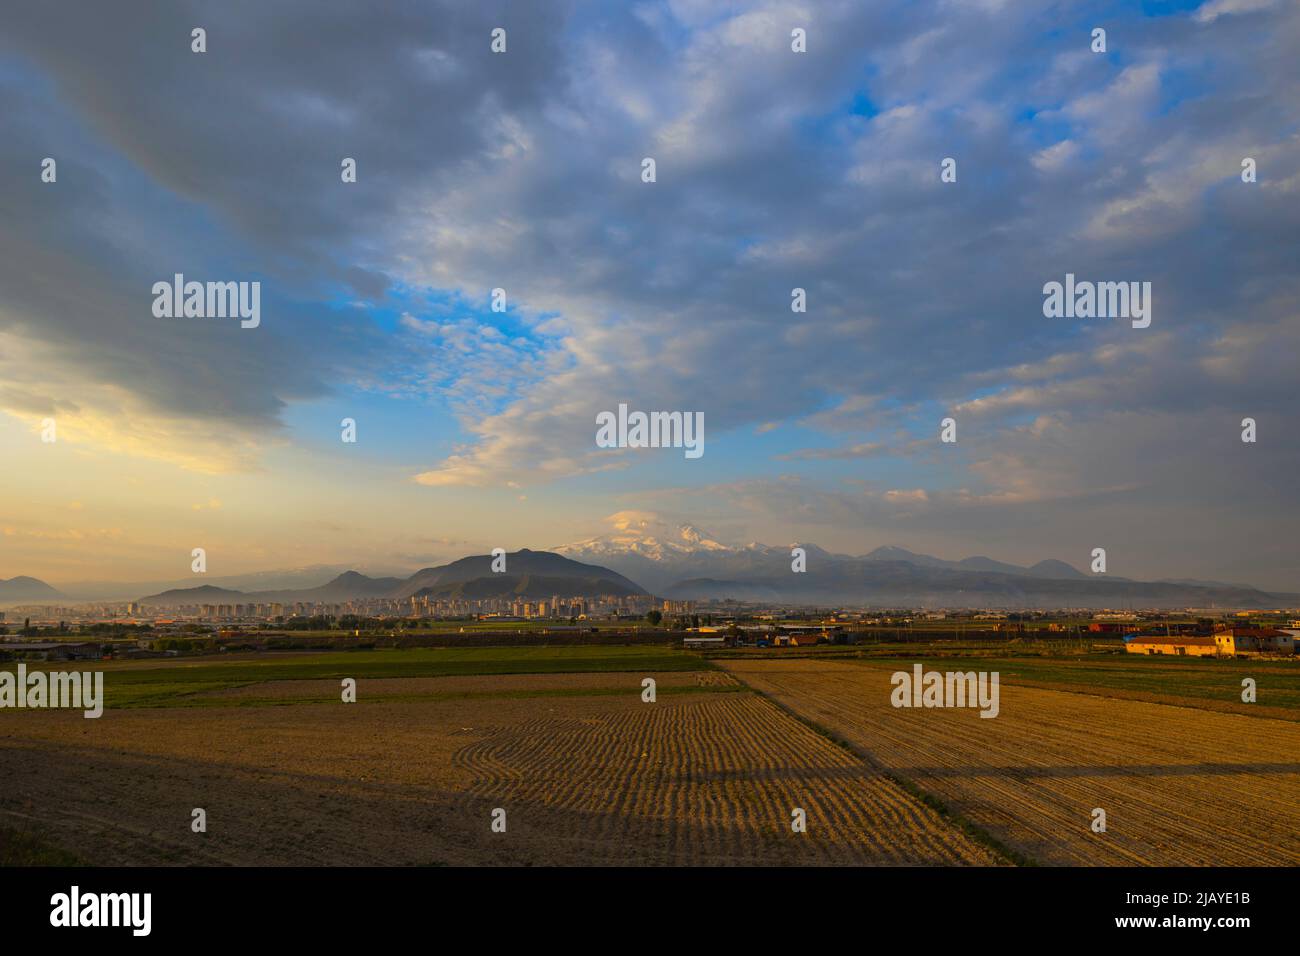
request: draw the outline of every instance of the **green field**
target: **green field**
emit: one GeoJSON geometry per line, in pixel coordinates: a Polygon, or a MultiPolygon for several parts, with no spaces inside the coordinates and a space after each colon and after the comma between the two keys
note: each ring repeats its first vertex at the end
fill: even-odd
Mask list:
{"type": "Polygon", "coordinates": [[[976,669],[1000,672],[1002,682],[1109,696],[1182,703],[1194,706],[1212,702],[1216,709],[1278,717],[1274,709],[1294,712],[1294,719],[1300,719],[1300,662],[1239,659],[1217,660],[1099,654],[1076,658],[991,656],[935,658],[903,656],[850,658],[849,661],[909,668],[920,659],[930,669],[976,669]],[[1253,705],[1241,701],[1242,679],[1252,677],[1257,684],[1257,702],[1253,705]]]}
{"type": "MultiPolygon", "coordinates": [[[[715,669],[702,655],[657,645],[562,645],[519,647],[508,646],[260,653],[233,660],[219,655],[126,662],[78,662],[27,664],[28,668],[104,670],[106,706],[116,708],[184,706],[255,706],[290,702],[256,697],[207,698],[196,695],[270,681],[406,678],[488,675],[685,672],[715,669]]],[[[1280,716],[1300,720],[1300,661],[1206,660],[1085,652],[1076,644],[1072,653],[1051,652],[1030,644],[939,642],[797,649],[731,650],[710,653],[709,658],[831,658],[851,663],[906,669],[919,660],[929,668],[996,670],[1004,683],[1194,706],[1260,716],[1280,716]],[[1259,699],[1253,705],[1241,702],[1241,680],[1247,676],[1256,679],[1259,699]]],[[[611,692],[596,688],[511,691],[508,696],[565,696],[611,692]]],[[[420,694],[420,699],[482,696],[475,691],[420,694]]],[[[14,670],[15,664],[6,662],[0,669],[14,670]]],[[[691,692],[679,686],[673,693],[691,692]]]]}
{"type": "Polygon", "coordinates": [[[85,865],[75,856],[49,843],[41,836],[30,831],[12,829],[7,826],[0,826],[0,867],[65,866],[85,865]]]}
{"type": "Polygon", "coordinates": [[[1002,682],[1105,696],[1179,704],[1236,713],[1300,720],[1300,660],[1207,659],[1100,652],[1093,645],[1106,644],[1122,648],[1118,640],[1019,640],[863,643],[851,646],[818,645],[814,647],[722,650],[707,653],[714,660],[757,658],[770,659],[813,658],[906,669],[920,661],[928,669],[998,671],[1002,682]],[[1241,701],[1242,680],[1248,676],[1257,682],[1257,701],[1252,704],[1241,701]]]}
{"type": "MultiPolygon", "coordinates": [[[[230,660],[217,656],[150,660],[130,663],[70,662],[27,664],[28,670],[104,670],[106,708],[200,705],[191,695],[270,681],[296,680],[405,678],[486,675],[638,672],[684,672],[714,669],[713,665],[694,654],[657,646],[582,646],[389,649],[316,653],[265,653],[246,660],[230,660]]],[[[229,706],[241,703],[206,700],[202,706],[229,706]]],[[[13,671],[17,664],[5,663],[0,669],[13,671]]],[[[547,695],[563,695],[558,690],[547,695]]]]}

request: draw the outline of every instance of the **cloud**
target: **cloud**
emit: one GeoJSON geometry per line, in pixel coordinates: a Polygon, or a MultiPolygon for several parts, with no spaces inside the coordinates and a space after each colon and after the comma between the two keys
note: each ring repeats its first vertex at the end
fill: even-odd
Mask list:
{"type": "MultiPolygon", "coordinates": [[[[27,420],[53,415],[68,439],[209,472],[256,471],[292,433],[288,411],[347,390],[432,404],[457,424],[453,439],[426,444],[412,424],[403,476],[430,488],[559,486],[572,495],[732,485],[720,521],[759,521],[763,507],[827,527],[976,535],[1024,533],[1030,518],[1063,534],[1089,530],[1042,510],[1085,501],[1091,517],[1188,538],[1187,520],[1242,471],[1236,447],[1215,444],[1248,412],[1272,442],[1300,414],[1286,361],[1297,345],[1300,160],[1296,6],[1212,1],[1190,16],[1114,15],[1124,55],[1096,57],[1053,2],[812,6],[767,1],[738,12],[716,3],[522,5],[393,4],[372,12],[341,3],[208,6],[25,5],[8,16],[0,47],[1,163],[17,171],[54,152],[61,161],[57,186],[17,174],[0,182],[0,213],[22,227],[0,234],[0,407],[27,420]],[[148,286],[178,270],[199,278],[261,278],[265,294],[262,328],[151,319],[148,286]],[[703,411],[711,443],[701,468],[662,455],[594,447],[594,415],[617,406],[703,411]],[[1064,275],[1154,283],[1152,329],[1043,319],[1041,284],[1064,275]],[[959,446],[937,450],[933,427],[948,412],[959,418],[959,446]],[[878,461],[882,484],[865,491],[846,484],[864,458],[878,461]],[[211,51],[193,56],[184,40],[202,9],[211,51]],[[508,19],[511,52],[493,56],[487,31],[508,19]],[[790,23],[808,25],[809,54],[789,52],[790,23]],[[1166,474],[1165,502],[1152,508],[1150,471],[1166,474]],[[359,182],[339,182],[340,157],[357,158],[359,182]],[[1159,468],[1112,462],[1121,450],[1143,462],[1159,448],[1159,468]],[[766,474],[773,457],[800,473],[798,482],[766,474]],[[507,290],[508,313],[486,311],[492,288],[507,290]],[[942,158],[957,158],[958,182],[939,182],[942,158]],[[1244,156],[1258,160],[1259,182],[1240,182],[1244,156]],[[640,182],[642,157],[657,159],[658,182],[640,182]],[[808,312],[789,311],[794,287],[807,290],[808,312]]],[[[1215,527],[1253,525],[1247,503],[1216,511],[1215,527]]],[[[1294,494],[1269,486],[1284,515],[1297,514],[1294,494]]],[[[1270,467],[1286,467],[1286,453],[1260,442],[1270,467]]]]}
{"type": "Polygon", "coordinates": [[[880,442],[864,442],[847,446],[834,448],[817,448],[803,449],[776,456],[781,460],[850,459],[856,459],[867,458],[890,453],[890,447],[880,442]]]}
{"type": "Polygon", "coordinates": [[[1225,15],[1248,13],[1267,10],[1275,6],[1277,0],[1211,0],[1198,8],[1193,15],[1193,19],[1198,23],[1204,24],[1211,23],[1225,15]]]}

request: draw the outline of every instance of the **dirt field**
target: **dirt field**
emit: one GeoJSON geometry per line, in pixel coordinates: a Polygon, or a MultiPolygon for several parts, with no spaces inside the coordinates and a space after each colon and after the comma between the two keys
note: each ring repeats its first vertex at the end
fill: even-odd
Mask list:
{"type": "MultiPolygon", "coordinates": [[[[890,701],[892,666],[798,660],[730,660],[724,665],[730,672],[793,711],[847,741],[872,762],[907,779],[1036,862],[1052,864],[1300,865],[1300,727],[1295,722],[1003,684],[1000,713],[995,719],[980,719],[977,710],[892,708],[890,701]],[[1093,808],[1106,810],[1107,833],[1090,831],[1093,808]]],[[[929,661],[926,670],[968,670],[982,666],[976,661],[929,661]]]]}
{"type": "Polygon", "coordinates": [[[640,702],[640,674],[422,678],[383,690],[378,679],[358,682],[364,704],[304,701],[338,682],[299,681],[240,688],[232,693],[280,700],[246,706],[109,708],[98,721],[65,711],[6,711],[0,720],[0,825],[31,830],[90,864],[282,864],[997,864],[1001,859],[874,770],[751,692],[727,692],[724,674],[655,674],[665,690],[655,705],[640,702]],[[208,833],[191,833],[191,809],[207,810],[208,833]],[[507,833],[489,832],[494,807],[507,809],[507,833]],[[791,809],[807,811],[808,833],[791,832],[791,809]],[[453,699],[402,699],[411,694],[451,694],[453,699]],[[560,689],[566,696],[526,696],[560,689]],[[621,680],[628,693],[608,692],[621,680]]]}

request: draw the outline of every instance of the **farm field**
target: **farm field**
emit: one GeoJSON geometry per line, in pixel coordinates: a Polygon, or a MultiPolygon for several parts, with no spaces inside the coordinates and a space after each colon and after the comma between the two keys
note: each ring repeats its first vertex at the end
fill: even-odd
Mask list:
{"type": "Polygon", "coordinates": [[[0,718],[0,825],[5,842],[56,858],[64,852],[90,864],[515,865],[595,864],[996,865],[1006,860],[885,776],[693,655],[643,648],[587,648],[501,649],[467,658],[423,650],[299,656],[292,659],[151,661],[105,667],[108,705],[98,721],[67,711],[5,711],[0,718]],[[340,703],[336,674],[358,677],[358,704],[340,703]],[[641,702],[642,677],[658,680],[658,702],[641,702]],[[507,833],[490,832],[491,813],[498,806],[507,811],[507,833]],[[191,810],[207,811],[208,833],[191,833],[191,810]],[[791,832],[794,807],[807,811],[808,833],[791,832]],[[121,706],[114,705],[114,685],[141,688],[121,706]]]}
{"type": "MultiPolygon", "coordinates": [[[[730,659],[723,668],[794,713],[841,739],[877,766],[917,786],[1035,863],[1069,865],[1295,865],[1300,862],[1300,726],[1291,721],[1216,712],[1211,709],[1099,696],[1010,681],[1002,684],[999,717],[983,720],[977,710],[892,708],[890,674],[913,663],[792,659],[784,661],[730,659]],[[1092,809],[1106,810],[1107,833],[1091,832],[1092,809]]],[[[926,670],[997,670],[999,665],[987,660],[934,659],[926,662],[926,670]]],[[[1050,677],[1039,671],[1037,682],[1045,685],[1050,677]]],[[[1185,676],[1176,663],[1168,673],[1185,676]]],[[[1269,684],[1261,680],[1261,700],[1269,684]]]]}
{"type": "MultiPolygon", "coordinates": [[[[1300,665],[1294,662],[1262,661],[1245,659],[1199,661],[1195,659],[1156,658],[1125,654],[1108,657],[1091,656],[1077,659],[1039,657],[981,660],[979,669],[999,671],[1004,681],[1022,685],[1192,707],[1251,716],[1300,721],[1300,665]],[[1241,701],[1242,679],[1248,677],[1257,680],[1258,698],[1253,704],[1241,701]]],[[[948,664],[934,663],[935,668],[948,668],[948,664]]]]}
{"type": "Polygon", "coordinates": [[[1250,716],[1300,721],[1300,661],[1244,659],[1224,660],[1093,653],[1039,653],[1003,643],[967,644],[943,642],[849,648],[820,646],[791,652],[787,650],[714,652],[709,655],[713,662],[804,659],[877,665],[906,670],[919,661],[934,669],[999,671],[1002,682],[1207,709],[1250,716]],[[1254,677],[1260,690],[1256,703],[1241,702],[1242,678],[1254,677]]]}
{"type": "MultiPolygon", "coordinates": [[[[270,682],[316,680],[320,689],[328,682],[335,700],[340,679],[428,678],[461,675],[485,675],[702,671],[712,666],[696,656],[656,646],[613,646],[474,647],[371,650],[311,653],[289,652],[154,659],[129,662],[65,662],[60,669],[103,670],[107,708],[194,706],[222,703],[209,695],[229,688],[270,682]]],[[[5,662],[0,669],[13,671],[17,665],[5,662]]]]}

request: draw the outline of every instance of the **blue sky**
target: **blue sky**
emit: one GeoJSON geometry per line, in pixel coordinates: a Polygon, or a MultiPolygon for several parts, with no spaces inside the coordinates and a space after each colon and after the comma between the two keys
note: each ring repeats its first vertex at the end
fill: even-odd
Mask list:
{"type": "Polygon", "coordinates": [[[5,222],[0,260],[0,447],[24,461],[0,507],[0,576],[164,575],[198,538],[214,538],[233,572],[331,562],[394,570],[495,546],[548,547],[601,532],[616,512],[650,512],[664,529],[695,523],[723,540],[807,541],[856,554],[889,542],[954,558],[978,552],[1017,562],[1081,558],[1102,544],[1133,577],[1205,577],[1295,588],[1295,469],[1300,160],[1300,17],[1294,4],[1253,0],[1182,3],[680,3],[455,5],[397,3],[363,14],[347,3],[78,5],[5,11],[0,40],[0,206],[5,222]],[[196,279],[261,281],[263,325],[151,317],[149,287],[178,271],[196,279]],[[1153,325],[1044,318],[1042,285],[1070,273],[1092,280],[1152,282],[1153,325]],[[594,415],[618,406],[704,412],[706,454],[595,447],[594,415]],[[59,448],[40,442],[40,421],[54,416],[62,428],[59,448]],[[1261,422],[1256,445],[1239,441],[1242,416],[1261,422]],[[938,442],[940,419],[958,420],[957,444],[938,442]],[[342,417],[358,421],[356,445],[338,441],[342,417]],[[43,157],[58,158],[58,183],[39,181],[43,157]],[[493,27],[508,29],[506,54],[487,49],[493,27]],[[208,53],[190,52],[193,27],[208,30],[208,53]],[[340,181],[341,158],[357,159],[358,182],[340,181]],[[808,312],[790,312],[792,288],[807,290],[808,312]],[[807,30],[807,53],[790,51],[792,28],[807,30]],[[640,181],[643,157],[656,158],[657,182],[640,181]],[[943,158],[957,159],[957,182],[940,181],[943,158]],[[1240,162],[1255,158],[1259,180],[1242,183],[1240,162]],[[1096,26],[1107,29],[1106,53],[1089,49],[1096,26]],[[506,289],[508,311],[490,310],[495,287],[506,289]]]}

